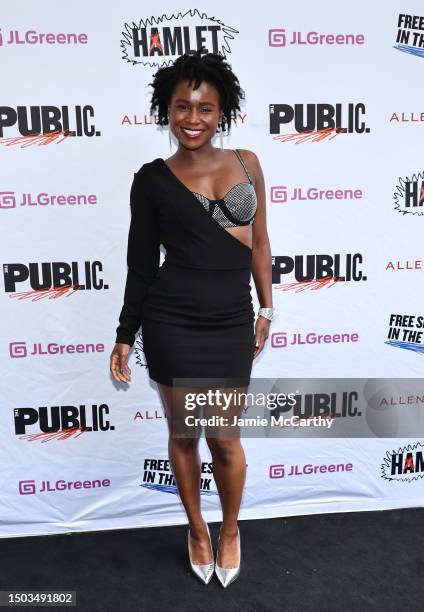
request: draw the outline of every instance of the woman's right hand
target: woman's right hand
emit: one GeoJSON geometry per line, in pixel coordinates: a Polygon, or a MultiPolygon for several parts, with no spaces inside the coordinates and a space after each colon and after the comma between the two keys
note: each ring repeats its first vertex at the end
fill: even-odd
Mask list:
{"type": "Polygon", "coordinates": [[[114,378],[119,382],[129,382],[130,380],[131,371],[127,363],[127,360],[130,348],[130,345],[122,343],[116,343],[110,357],[110,370],[114,378]]]}

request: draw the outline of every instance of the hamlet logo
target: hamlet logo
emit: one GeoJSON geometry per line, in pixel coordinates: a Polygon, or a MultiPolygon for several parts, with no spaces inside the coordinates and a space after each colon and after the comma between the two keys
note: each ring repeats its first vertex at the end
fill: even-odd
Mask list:
{"type": "Polygon", "coordinates": [[[386,480],[391,481],[411,482],[420,479],[424,478],[424,465],[423,452],[424,444],[420,442],[401,447],[397,450],[387,451],[381,467],[381,477],[386,480]]]}
{"type": "Polygon", "coordinates": [[[405,177],[405,179],[400,177],[394,193],[394,209],[404,215],[411,214],[418,216],[423,216],[424,188],[424,172],[423,171],[413,174],[411,178],[405,177]]]}
{"type": "Polygon", "coordinates": [[[420,57],[424,57],[424,17],[415,15],[403,14],[399,14],[398,18],[397,27],[396,43],[393,48],[405,53],[411,54],[420,57]]]}
{"type": "Polygon", "coordinates": [[[69,296],[74,294],[78,291],[99,290],[106,290],[110,287],[98,275],[103,269],[102,263],[98,261],[71,262],[55,261],[56,262],[8,263],[3,265],[4,291],[12,298],[16,298],[20,300],[32,298],[32,302],[44,298],[55,299],[62,296],[69,296]]]}
{"type": "MultiPolygon", "coordinates": [[[[139,485],[145,488],[175,495],[179,495],[178,489],[171,468],[169,460],[165,459],[146,458],[144,461],[143,472],[143,482],[139,485]]],[[[217,491],[212,490],[212,463],[201,462],[200,494],[205,496],[218,495],[217,491]]]]}
{"type": "Polygon", "coordinates": [[[298,103],[294,104],[276,103],[269,105],[269,134],[276,134],[273,139],[283,142],[294,141],[297,145],[306,142],[318,142],[325,139],[330,140],[341,134],[356,134],[361,135],[370,133],[370,128],[366,126],[365,119],[366,106],[362,103],[351,103],[344,104],[318,103],[298,103]],[[281,134],[282,127],[295,130],[288,133],[281,134]]]}
{"type": "Polygon", "coordinates": [[[201,13],[198,9],[191,9],[183,13],[182,11],[169,15],[163,14],[159,17],[152,17],[140,20],[138,24],[134,22],[124,24],[123,37],[120,42],[122,53],[122,58],[133,65],[140,64],[152,67],[161,67],[169,64],[179,56],[185,53],[192,54],[203,46],[206,52],[219,53],[225,57],[227,53],[231,53],[230,43],[239,31],[225,24],[216,17],[209,16],[205,13],[201,13]]]}
{"type": "Polygon", "coordinates": [[[393,314],[391,314],[389,323],[388,340],[385,341],[385,344],[395,347],[413,351],[420,353],[424,353],[424,340],[423,336],[424,316],[393,314]]]}
{"type": "Polygon", "coordinates": [[[363,262],[363,256],[359,253],[349,253],[344,255],[340,254],[325,254],[315,255],[277,256],[272,256],[272,283],[275,289],[286,291],[292,290],[296,292],[309,289],[314,290],[331,286],[338,282],[356,282],[367,281],[367,276],[358,268],[363,262]],[[294,276],[294,280],[281,284],[281,279],[294,276]]]}

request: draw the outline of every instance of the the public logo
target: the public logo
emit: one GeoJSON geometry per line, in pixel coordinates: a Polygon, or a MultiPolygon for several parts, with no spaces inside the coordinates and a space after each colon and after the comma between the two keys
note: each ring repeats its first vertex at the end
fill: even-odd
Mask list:
{"type": "Polygon", "coordinates": [[[92,105],[58,106],[0,106],[0,143],[7,146],[18,145],[22,148],[35,145],[45,145],[53,143],[60,143],[71,137],[86,138],[98,137],[102,134],[96,127],[94,121],[94,109],[92,105]]]}
{"type": "Polygon", "coordinates": [[[269,134],[274,135],[274,140],[299,144],[306,142],[319,142],[325,140],[331,140],[340,135],[362,135],[370,133],[370,129],[366,124],[365,118],[366,108],[364,103],[349,102],[344,104],[327,102],[319,103],[304,103],[300,102],[295,104],[281,103],[273,103],[269,105],[269,134]]]}
{"type": "Polygon", "coordinates": [[[108,417],[110,410],[107,404],[102,403],[89,406],[84,404],[72,405],[41,406],[35,407],[30,406],[14,408],[13,412],[15,433],[21,440],[47,442],[51,440],[66,440],[71,437],[76,438],[85,433],[113,431],[116,427],[111,424],[108,417]]]}
{"type": "Polygon", "coordinates": [[[363,263],[363,255],[359,253],[335,254],[327,254],[312,254],[306,255],[300,254],[293,257],[288,255],[282,256],[272,255],[272,283],[274,289],[299,292],[305,290],[316,290],[332,286],[336,283],[366,282],[367,277],[360,268],[363,263]],[[293,279],[285,283],[281,283],[282,278],[293,279]]]}
{"type": "Polygon", "coordinates": [[[60,261],[51,262],[33,262],[29,263],[13,262],[3,264],[3,276],[4,290],[11,298],[24,299],[31,299],[37,301],[44,298],[55,299],[62,296],[68,297],[79,291],[104,290],[110,288],[100,276],[104,265],[99,261],[70,262],[60,261]]]}

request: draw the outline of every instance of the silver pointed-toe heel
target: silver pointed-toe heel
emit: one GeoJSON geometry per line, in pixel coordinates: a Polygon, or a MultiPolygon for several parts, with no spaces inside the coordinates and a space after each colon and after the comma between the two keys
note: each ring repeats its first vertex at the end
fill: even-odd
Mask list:
{"type": "MultiPolygon", "coordinates": [[[[239,566],[231,568],[223,568],[219,566],[215,562],[215,572],[220,582],[224,588],[229,586],[230,584],[236,580],[240,573],[241,557],[241,550],[240,533],[238,528],[238,538],[239,546],[240,562],[239,566]]],[[[219,547],[219,542],[220,536],[217,543],[219,547]]]]}
{"type": "MultiPolygon", "coordinates": [[[[208,564],[194,564],[191,559],[190,552],[190,530],[188,530],[188,550],[190,566],[193,573],[205,584],[209,583],[213,575],[215,563],[214,561],[208,564]]],[[[211,539],[208,525],[206,523],[208,533],[211,550],[213,550],[212,547],[211,539]]]]}

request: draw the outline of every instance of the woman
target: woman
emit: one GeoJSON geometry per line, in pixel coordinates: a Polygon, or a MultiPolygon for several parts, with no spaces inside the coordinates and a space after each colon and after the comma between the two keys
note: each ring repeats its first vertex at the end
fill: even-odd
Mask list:
{"type": "MultiPolygon", "coordinates": [[[[218,388],[247,389],[253,361],[263,350],[273,316],[270,248],[266,225],[264,177],[256,154],[247,150],[225,150],[212,145],[218,127],[231,126],[231,115],[240,110],[239,103],[244,94],[229,64],[218,54],[201,55],[201,50],[194,54],[181,56],[171,65],[158,70],[154,77],[151,113],[158,109],[159,125],[168,125],[179,143],[177,152],[167,159],[158,158],[143,165],[135,175],[131,190],[131,221],[128,240],[128,274],[115,345],[110,360],[111,372],[117,381],[128,382],[131,372],[126,361],[141,323],[143,344],[150,378],[157,382],[169,429],[169,457],[180,496],[188,516],[188,547],[191,570],[206,584],[214,571],[224,588],[236,579],[240,570],[240,536],[237,521],[245,480],[246,462],[239,435],[226,436],[221,428],[205,436],[213,459],[213,472],[222,507],[223,516],[215,565],[208,527],[201,515],[199,484],[201,463],[198,451],[198,430],[180,433],[187,389],[209,386],[204,380],[219,380],[218,388]],[[256,323],[250,292],[251,273],[254,279],[260,306],[256,323]],[[166,248],[165,260],[159,269],[159,244],[166,248]],[[190,380],[180,388],[177,381],[190,380]]],[[[231,405],[231,413],[240,415],[240,407],[231,405]]]]}

